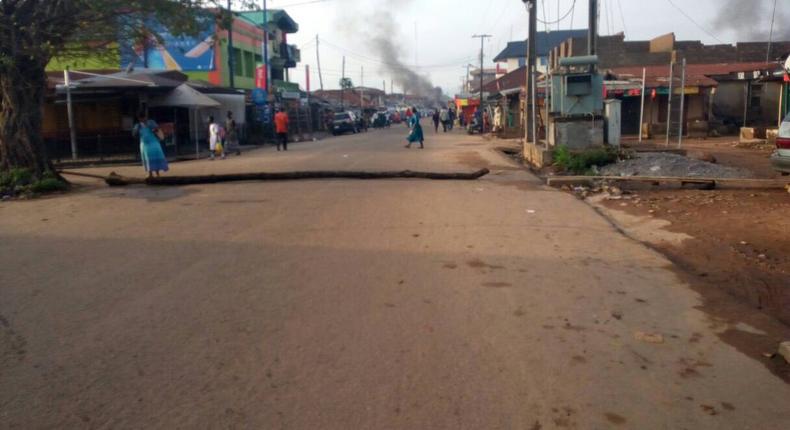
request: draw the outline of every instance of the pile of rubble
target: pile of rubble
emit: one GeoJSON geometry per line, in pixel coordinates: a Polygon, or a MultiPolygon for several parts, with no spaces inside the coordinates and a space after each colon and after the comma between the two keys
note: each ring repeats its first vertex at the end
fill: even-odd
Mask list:
{"type": "Polygon", "coordinates": [[[754,177],[753,173],[745,169],[723,166],[671,153],[652,152],[636,153],[633,158],[622,160],[599,169],[599,174],[607,176],[640,176],[673,177],[720,178],[728,178],[737,179],[754,177]]]}
{"type": "Polygon", "coordinates": [[[619,187],[610,184],[606,181],[596,181],[594,185],[590,186],[563,186],[562,190],[571,192],[578,197],[582,199],[595,195],[600,195],[607,200],[630,200],[639,197],[634,193],[627,190],[623,190],[619,187]]]}

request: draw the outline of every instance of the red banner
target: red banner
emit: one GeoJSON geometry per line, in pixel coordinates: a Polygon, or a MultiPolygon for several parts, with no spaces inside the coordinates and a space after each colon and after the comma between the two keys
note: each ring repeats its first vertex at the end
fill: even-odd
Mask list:
{"type": "Polygon", "coordinates": [[[255,86],[260,89],[267,90],[266,67],[264,66],[257,66],[255,73],[255,86]]]}

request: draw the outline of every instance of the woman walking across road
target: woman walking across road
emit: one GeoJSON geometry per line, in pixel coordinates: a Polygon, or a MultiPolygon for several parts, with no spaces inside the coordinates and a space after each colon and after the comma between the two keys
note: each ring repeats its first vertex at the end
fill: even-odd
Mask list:
{"type": "Polygon", "coordinates": [[[156,133],[159,131],[158,125],[152,120],[147,119],[146,113],[141,111],[138,115],[138,123],[133,127],[132,132],[133,136],[140,136],[140,150],[142,163],[148,174],[149,179],[155,174],[158,178],[161,171],[168,171],[169,167],[166,159],[159,139],[156,133]]]}
{"type": "Polygon", "coordinates": [[[440,120],[440,116],[438,110],[434,110],[432,117],[435,129],[435,132],[438,133],[438,131],[440,120]]]}
{"type": "Polygon", "coordinates": [[[416,142],[420,142],[420,148],[423,149],[424,147],[424,137],[423,130],[420,123],[420,115],[418,111],[414,107],[412,116],[409,121],[409,125],[411,129],[411,131],[407,138],[409,143],[404,147],[410,148],[412,143],[416,142]]]}

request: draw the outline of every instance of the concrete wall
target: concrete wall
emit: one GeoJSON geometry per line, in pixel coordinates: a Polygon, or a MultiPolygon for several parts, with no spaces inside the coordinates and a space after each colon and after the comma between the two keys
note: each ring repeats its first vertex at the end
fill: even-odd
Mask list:
{"type": "Polygon", "coordinates": [[[663,35],[650,40],[650,53],[668,53],[672,52],[675,48],[675,37],[674,33],[668,33],[670,34],[663,35]]]}
{"type": "MultiPolygon", "coordinates": [[[[648,41],[624,41],[624,35],[600,36],[598,40],[598,54],[601,68],[608,68],[634,66],[643,66],[669,64],[672,59],[673,52],[679,58],[686,57],[688,64],[705,64],[747,62],[760,62],[765,61],[768,48],[767,42],[755,42],[739,43],[735,45],[705,45],[698,41],[678,41],[674,40],[674,34],[671,33],[648,41]]],[[[587,37],[571,38],[563,44],[559,50],[560,56],[574,56],[587,55],[587,37]]],[[[790,52],[790,42],[772,42],[769,58],[773,60],[786,57],[790,52]]]]}

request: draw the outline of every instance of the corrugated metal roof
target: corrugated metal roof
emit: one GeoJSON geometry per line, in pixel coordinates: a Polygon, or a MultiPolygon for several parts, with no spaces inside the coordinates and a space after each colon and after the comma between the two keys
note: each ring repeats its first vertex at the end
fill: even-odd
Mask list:
{"type": "Polygon", "coordinates": [[[517,88],[526,87],[527,66],[523,66],[513,71],[508,73],[496,80],[488,83],[483,86],[483,92],[496,93],[517,88]]]}
{"type": "MultiPolygon", "coordinates": [[[[710,76],[725,75],[740,72],[749,72],[761,70],[773,70],[777,68],[777,63],[753,62],[746,63],[691,64],[686,65],[686,86],[695,86],[712,87],[718,85],[717,81],[710,76]]],[[[646,88],[669,87],[669,64],[660,66],[646,66],[646,88]]],[[[641,80],[643,67],[638,66],[620,67],[610,69],[609,73],[622,80],[634,79],[641,80]]]]}
{"type": "MultiPolygon", "coordinates": [[[[579,37],[585,37],[588,32],[585,28],[578,30],[564,30],[548,32],[538,32],[536,35],[536,50],[537,56],[542,57],[547,56],[552,49],[570,38],[579,37]]],[[[504,50],[497,55],[493,61],[498,62],[505,61],[510,58],[526,58],[527,54],[527,41],[521,41],[509,42],[504,50]]]]}

